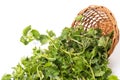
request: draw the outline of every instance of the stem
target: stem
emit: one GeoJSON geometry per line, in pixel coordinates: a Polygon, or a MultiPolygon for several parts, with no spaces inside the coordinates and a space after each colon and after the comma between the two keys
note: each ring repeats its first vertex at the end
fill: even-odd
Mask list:
{"type": "Polygon", "coordinates": [[[85,79],[82,75],[82,80],[86,80],[85,79]]]}
{"type": "Polygon", "coordinates": [[[71,54],[65,50],[61,49],[63,52],[69,55],[71,61],[71,54]]]}
{"type": "Polygon", "coordinates": [[[71,40],[83,46],[84,45],[80,42],[76,40],[71,38],[71,40]]]}
{"type": "Polygon", "coordinates": [[[90,70],[92,74],[93,79],[95,80],[95,77],[92,67],[89,65],[90,70]]]}
{"type": "Polygon", "coordinates": [[[83,47],[83,49],[81,53],[84,53],[85,49],[83,44],[80,42],[76,40],[71,38],[71,40],[79,44],[83,47]]]}
{"type": "Polygon", "coordinates": [[[55,48],[56,49],[58,48],[56,47],[54,42],[49,35],[48,37],[52,43],[55,48]]]}
{"type": "Polygon", "coordinates": [[[83,59],[87,64],[87,65],[90,69],[92,76],[93,80],[96,80],[95,77],[92,67],[90,66],[86,59],[82,57],[83,59]]]}

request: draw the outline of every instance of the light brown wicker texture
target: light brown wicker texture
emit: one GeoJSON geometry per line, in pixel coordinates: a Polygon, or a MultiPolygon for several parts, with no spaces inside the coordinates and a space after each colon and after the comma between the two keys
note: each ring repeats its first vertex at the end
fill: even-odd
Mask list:
{"type": "Polygon", "coordinates": [[[109,51],[108,52],[109,56],[111,55],[113,51],[119,40],[119,32],[116,21],[113,15],[110,10],[103,6],[92,5],[90,6],[89,7],[82,10],[78,13],[78,15],[82,15],[84,16],[81,21],[80,23],[80,21],[76,21],[76,20],[72,23],[72,27],[74,27],[81,24],[82,25],[83,25],[85,30],[89,29],[91,27],[96,28],[100,28],[102,30],[102,34],[105,35],[106,35],[112,32],[113,31],[114,31],[113,40],[112,38],[113,42],[112,40],[112,45],[109,51]]]}

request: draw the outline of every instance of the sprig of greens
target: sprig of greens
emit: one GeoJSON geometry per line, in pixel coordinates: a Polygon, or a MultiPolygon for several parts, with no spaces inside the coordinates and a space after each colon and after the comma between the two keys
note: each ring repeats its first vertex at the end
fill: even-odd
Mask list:
{"type": "Polygon", "coordinates": [[[89,30],[85,31],[82,26],[72,27],[65,27],[59,37],[56,37],[55,33],[52,31],[47,31],[47,35],[39,33],[40,32],[36,30],[31,28],[31,26],[27,26],[23,31],[23,34],[21,38],[20,39],[21,42],[26,45],[30,43],[31,41],[36,40],[40,42],[43,46],[45,43],[49,43],[48,49],[43,49],[36,47],[33,48],[33,55],[30,57],[26,57],[22,58],[20,63],[19,63],[13,68],[14,70],[12,74],[5,74],[2,78],[2,80],[117,80],[119,79],[115,76],[110,74],[113,72],[111,70],[108,66],[109,62],[108,59],[108,55],[107,53],[111,46],[112,41],[111,36],[111,35],[102,36],[102,32],[100,29],[96,29],[90,28],[89,30]]]}

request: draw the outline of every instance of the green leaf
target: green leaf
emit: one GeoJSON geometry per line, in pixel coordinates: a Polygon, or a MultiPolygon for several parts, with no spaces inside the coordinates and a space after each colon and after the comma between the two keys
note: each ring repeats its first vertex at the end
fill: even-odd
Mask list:
{"type": "Polygon", "coordinates": [[[67,39],[69,34],[71,33],[71,29],[66,27],[65,27],[62,32],[61,35],[61,39],[67,39]]]}
{"type": "Polygon", "coordinates": [[[117,76],[113,75],[110,75],[108,78],[108,80],[119,80],[117,76]]]}
{"type": "Polygon", "coordinates": [[[103,71],[97,70],[99,71],[95,71],[95,76],[98,77],[103,76],[105,73],[105,71],[103,71]]]}
{"type": "Polygon", "coordinates": [[[40,34],[37,30],[33,29],[31,32],[33,36],[36,40],[39,40],[40,38],[40,34]]]}
{"type": "Polygon", "coordinates": [[[44,67],[48,67],[52,66],[52,62],[49,62],[45,63],[44,67]]]}
{"type": "Polygon", "coordinates": [[[40,35],[40,39],[39,39],[42,45],[47,43],[49,40],[47,35],[40,35]]]}
{"type": "Polygon", "coordinates": [[[49,31],[47,30],[48,35],[51,37],[52,37],[56,36],[54,32],[51,30],[49,31]]]}
{"type": "Polygon", "coordinates": [[[27,36],[28,33],[31,29],[31,25],[27,26],[23,31],[23,36],[27,36]]]}
{"type": "Polygon", "coordinates": [[[77,21],[81,21],[81,20],[83,17],[83,15],[79,15],[74,19],[77,21]]]}
{"type": "Polygon", "coordinates": [[[105,37],[102,36],[102,38],[101,36],[98,42],[98,46],[100,46],[104,47],[106,43],[106,41],[105,37]]]}
{"type": "Polygon", "coordinates": [[[5,74],[3,75],[1,80],[11,80],[12,77],[11,74],[5,74]]]}
{"type": "Polygon", "coordinates": [[[21,36],[20,41],[21,42],[25,45],[26,45],[30,42],[28,41],[27,40],[25,37],[26,36],[21,36]]]}

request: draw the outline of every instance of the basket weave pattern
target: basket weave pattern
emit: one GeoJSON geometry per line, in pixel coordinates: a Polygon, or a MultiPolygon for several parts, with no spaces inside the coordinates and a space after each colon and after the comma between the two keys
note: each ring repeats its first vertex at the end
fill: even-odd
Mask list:
{"type": "Polygon", "coordinates": [[[113,15],[110,10],[103,6],[92,5],[90,6],[89,7],[82,10],[78,13],[78,15],[82,15],[84,16],[81,21],[76,21],[76,20],[72,23],[72,27],[74,27],[78,25],[83,25],[85,30],[86,30],[92,27],[95,28],[100,28],[102,30],[102,34],[105,35],[106,35],[112,32],[113,30],[114,32],[114,33],[112,41],[112,45],[109,51],[108,52],[109,55],[111,55],[113,51],[119,40],[119,32],[116,21],[113,15]]]}

